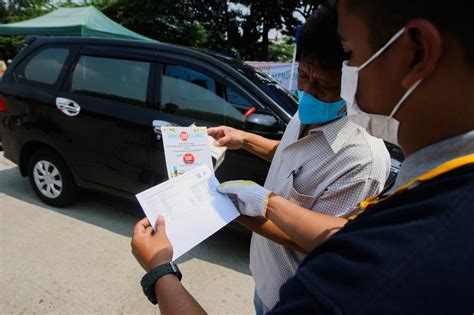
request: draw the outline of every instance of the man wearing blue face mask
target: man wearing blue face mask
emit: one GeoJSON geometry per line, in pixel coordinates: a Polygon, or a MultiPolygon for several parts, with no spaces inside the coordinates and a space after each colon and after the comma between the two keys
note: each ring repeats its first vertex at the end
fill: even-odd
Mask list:
{"type": "MultiPolygon", "coordinates": [[[[252,182],[238,181],[224,183],[218,190],[236,198],[242,215],[237,221],[255,232],[252,238],[250,253],[250,268],[256,284],[255,303],[257,314],[264,314],[277,303],[280,286],[295,273],[297,267],[314,244],[302,243],[289,236],[264,216],[270,192],[288,200],[295,213],[305,213],[308,209],[321,214],[320,223],[324,227],[327,219],[331,224],[335,217],[347,217],[353,214],[356,205],[364,199],[381,191],[386,181],[390,166],[389,154],[382,140],[372,137],[363,128],[346,119],[346,103],[340,96],[341,64],[346,56],[339,42],[336,29],[337,20],[335,6],[321,6],[314,16],[306,22],[301,32],[298,45],[299,65],[298,91],[299,101],[298,112],[289,124],[280,143],[227,127],[210,128],[208,133],[217,139],[218,144],[234,149],[245,149],[266,159],[272,163],[265,185],[261,187],[252,182]]],[[[300,226],[294,224],[293,229],[299,230],[300,226]]]]}
{"type": "MultiPolygon", "coordinates": [[[[308,19],[301,32],[298,45],[299,63],[298,73],[299,107],[298,112],[289,123],[281,142],[268,139],[228,127],[209,128],[209,134],[217,139],[218,144],[233,149],[244,149],[272,162],[264,187],[248,181],[235,181],[222,184],[219,191],[234,198],[242,215],[236,220],[253,231],[250,253],[250,267],[256,286],[254,301],[257,314],[264,314],[278,302],[280,288],[296,271],[308,252],[344,225],[350,215],[354,214],[359,203],[382,190],[390,170],[390,160],[388,152],[382,140],[370,136],[363,128],[347,119],[345,101],[340,98],[341,74],[341,65],[346,56],[338,39],[336,9],[334,4],[319,7],[314,16],[308,19]],[[275,211],[285,215],[275,217],[275,211]]],[[[146,220],[138,224],[134,239],[140,239],[140,231],[147,231],[146,220]]],[[[138,261],[146,261],[140,245],[134,245],[138,261]]],[[[154,268],[156,263],[146,263],[146,269],[154,268]]]]}

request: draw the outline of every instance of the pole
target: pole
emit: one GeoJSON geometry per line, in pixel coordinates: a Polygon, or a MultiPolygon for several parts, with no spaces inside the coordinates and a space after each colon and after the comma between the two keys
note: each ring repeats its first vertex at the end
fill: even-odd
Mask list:
{"type": "Polygon", "coordinates": [[[295,45],[293,55],[291,70],[289,87],[289,91],[291,92],[293,85],[293,79],[296,61],[297,53],[297,49],[299,38],[299,34],[302,28],[302,25],[298,25],[295,29],[295,45]]]}
{"type": "Polygon", "coordinates": [[[295,45],[293,55],[292,63],[291,67],[290,78],[289,87],[289,91],[291,92],[293,85],[293,79],[296,61],[297,47],[296,43],[295,45]]]}

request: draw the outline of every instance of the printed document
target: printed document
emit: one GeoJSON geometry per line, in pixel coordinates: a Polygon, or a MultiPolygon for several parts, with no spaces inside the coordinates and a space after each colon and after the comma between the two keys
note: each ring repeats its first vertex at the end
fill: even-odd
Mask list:
{"type": "Polygon", "coordinates": [[[202,165],[207,165],[211,170],[213,167],[210,149],[208,143],[209,141],[206,127],[195,127],[197,126],[183,127],[165,126],[161,128],[162,132],[166,163],[167,170],[169,179],[177,177],[193,169],[202,165]]]}
{"type": "Polygon", "coordinates": [[[219,193],[216,189],[219,183],[207,165],[202,165],[180,176],[158,185],[136,195],[137,198],[153,228],[159,214],[164,215],[167,234],[173,245],[174,252],[172,260],[175,260],[232,221],[240,215],[230,199],[225,195],[219,193]]]}

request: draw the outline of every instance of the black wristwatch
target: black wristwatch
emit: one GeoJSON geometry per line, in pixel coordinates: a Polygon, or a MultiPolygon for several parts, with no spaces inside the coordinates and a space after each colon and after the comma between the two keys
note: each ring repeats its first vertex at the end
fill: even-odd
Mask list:
{"type": "Polygon", "coordinates": [[[171,262],[159,266],[153,269],[143,276],[141,283],[145,296],[146,295],[150,302],[156,305],[157,303],[155,288],[156,281],[165,275],[169,274],[173,274],[177,277],[180,282],[182,278],[182,275],[177,265],[171,262]]]}

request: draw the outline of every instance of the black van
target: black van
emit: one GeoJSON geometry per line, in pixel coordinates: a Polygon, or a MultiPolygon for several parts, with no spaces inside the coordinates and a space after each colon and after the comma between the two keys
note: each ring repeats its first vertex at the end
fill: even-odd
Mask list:
{"type": "MultiPolygon", "coordinates": [[[[237,60],[207,52],[163,43],[139,41],[80,37],[29,37],[27,45],[15,58],[0,81],[0,151],[3,145],[4,156],[18,165],[22,176],[28,176],[35,192],[45,202],[54,206],[66,206],[75,200],[78,187],[96,190],[131,198],[137,193],[168,179],[160,131],[163,125],[187,126],[194,124],[201,126],[227,125],[274,139],[280,139],[288,123],[297,109],[297,101],[272,78],[237,60]]],[[[215,172],[219,180],[248,179],[263,184],[269,167],[268,163],[244,150],[226,152],[226,162],[215,172]]],[[[403,157],[399,147],[386,144],[393,160],[389,182],[393,182],[403,157]]]]}
{"type": "MultiPolygon", "coordinates": [[[[78,187],[98,190],[126,197],[130,197],[151,186],[168,179],[159,127],[165,124],[188,126],[194,123],[199,126],[227,125],[279,140],[297,106],[296,100],[273,79],[236,60],[188,48],[167,44],[128,40],[70,37],[34,37],[28,39],[28,44],[16,57],[6,71],[0,84],[0,131],[5,157],[17,164],[23,176],[28,176],[37,195],[46,203],[56,206],[65,206],[75,200],[78,187]]],[[[226,162],[215,172],[220,181],[243,178],[263,183],[269,167],[268,163],[240,149],[226,153],[226,162]]]]}

